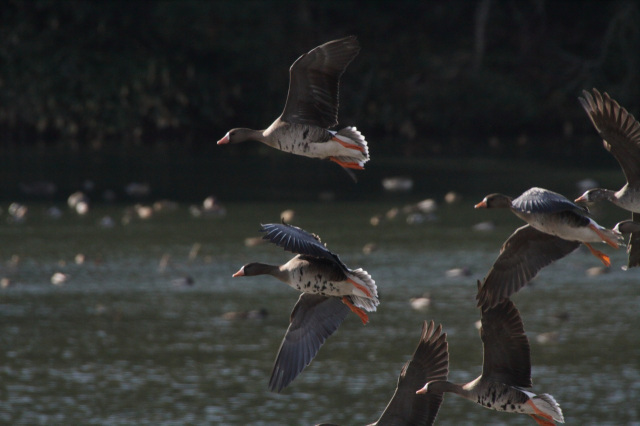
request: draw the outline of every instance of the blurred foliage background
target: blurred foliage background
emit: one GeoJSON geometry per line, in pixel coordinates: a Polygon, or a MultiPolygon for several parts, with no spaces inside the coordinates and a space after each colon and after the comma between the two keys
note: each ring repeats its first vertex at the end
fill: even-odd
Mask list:
{"type": "MultiPolygon", "coordinates": [[[[395,159],[498,158],[566,162],[618,167],[604,150],[577,100],[582,90],[594,87],[607,92],[638,117],[640,109],[640,7],[637,1],[484,0],[474,1],[199,1],[96,1],[10,0],[0,4],[0,153],[11,172],[4,172],[4,193],[11,192],[7,182],[50,178],[38,164],[54,161],[59,178],[80,179],[74,172],[66,176],[59,166],[78,171],[101,168],[101,175],[152,179],[159,173],[184,170],[184,164],[209,159],[241,168],[247,158],[257,158],[256,164],[282,154],[253,143],[216,148],[215,143],[231,127],[266,128],[283,110],[288,84],[288,68],[299,55],[324,42],[351,34],[357,35],[363,48],[341,79],[340,125],[355,125],[367,136],[372,154],[371,165],[395,159]],[[162,166],[137,176],[142,161],[160,155],[162,166]],[[88,166],[79,166],[72,157],[80,156],[88,166]]],[[[209,167],[212,174],[220,167],[209,167]]]]}

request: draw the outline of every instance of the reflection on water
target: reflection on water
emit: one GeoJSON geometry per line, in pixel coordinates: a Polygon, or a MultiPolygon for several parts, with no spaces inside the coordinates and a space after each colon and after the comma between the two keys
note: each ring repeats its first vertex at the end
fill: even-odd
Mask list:
{"type": "MultiPolygon", "coordinates": [[[[369,218],[392,208],[392,203],[231,204],[225,218],[192,217],[186,207],[122,226],[120,207],[96,208],[83,218],[66,211],[58,220],[44,214],[47,206],[32,206],[24,223],[10,223],[1,215],[0,278],[8,277],[12,285],[0,290],[1,396],[0,423],[114,423],[313,424],[319,422],[363,424],[376,420],[393,394],[400,369],[417,345],[423,319],[442,323],[449,339],[451,380],[462,382],[481,374],[482,344],[474,324],[480,315],[475,306],[476,279],[482,278],[497,255],[500,245],[520,223],[507,213],[473,211],[473,200],[439,209],[434,219],[407,226],[403,215],[371,227],[369,218]],[[231,280],[231,274],[247,261],[282,263],[291,256],[273,245],[244,246],[245,238],[258,236],[259,223],[275,222],[286,207],[296,210],[294,224],[316,233],[350,266],[367,269],[377,282],[382,303],[366,327],[352,314],[326,343],[310,366],[280,395],[267,392],[268,376],[298,294],[272,277],[231,280]],[[226,320],[222,313],[265,308],[269,314],[265,319],[226,320]],[[426,313],[410,310],[409,298],[429,292],[433,302],[426,313]],[[472,224],[491,219],[499,224],[493,232],[471,231],[472,224]],[[49,282],[55,272],[67,273],[70,279],[56,287],[49,282]],[[446,270],[466,267],[472,275],[447,277],[446,270]],[[114,219],[114,227],[99,226],[106,214],[114,219]],[[365,254],[362,249],[368,242],[377,248],[365,254]],[[74,261],[78,252],[85,255],[84,264],[74,261]],[[191,286],[175,279],[194,278],[191,286]]],[[[579,251],[543,271],[533,285],[513,298],[522,315],[532,348],[534,391],[552,393],[562,406],[568,424],[629,424],[640,421],[640,351],[637,313],[640,305],[639,270],[621,271],[626,253],[603,246],[615,265],[607,274],[590,277],[584,272],[599,262],[586,251],[579,251]]],[[[446,397],[438,417],[438,424],[531,424],[529,417],[493,412],[451,395],[446,397]]],[[[609,226],[627,216],[613,210],[597,220],[609,226]]]]}

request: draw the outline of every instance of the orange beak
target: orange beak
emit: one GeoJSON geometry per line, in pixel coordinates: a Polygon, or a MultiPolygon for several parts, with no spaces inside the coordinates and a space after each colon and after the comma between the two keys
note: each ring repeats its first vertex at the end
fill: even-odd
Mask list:
{"type": "Polygon", "coordinates": [[[482,208],[487,208],[487,205],[485,201],[484,200],[474,206],[475,209],[482,208]]]}
{"type": "Polygon", "coordinates": [[[244,265],[240,270],[233,274],[232,277],[244,276],[245,275],[244,270],[244,265]]]}
{"type": "Polygon", "coordinates": [[[217,145],[220,145],[229,143],[229,134],[227,133],[223,138],[218,141],[217,140],[217,145]]]}

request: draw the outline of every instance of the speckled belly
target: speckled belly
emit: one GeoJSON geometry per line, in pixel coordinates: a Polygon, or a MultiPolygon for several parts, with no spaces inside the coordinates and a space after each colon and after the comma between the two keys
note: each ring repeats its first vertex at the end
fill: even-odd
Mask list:
{"type": "Polygon", "coordinates": [[[331,135],[329,132],[322,128],[305,125],[290,124],[292,125],[276,131],[272,135],[275,141],[275,147],[282,151],[314,158],[326,158],[329,154],[326,152],[328,148],[326,141],[330,139],[331,135]]]}
{"type": "Polygon", "coordinates": [[[516,389],[502,384],[494,383],[486,394],[478,395],[477,403],[487,408],[499,411],[515,413],[529,413],[533,411],[530,406],[525,403],[529,399],[516,389]]]}
{"type": "Polygon", "coordinates": [[[302,292],[322,295],[327,296],[343,296],[351,294],[352,287],[347,281],[331,281],[322,275],[308,270],[308,268],[303,267],[293,272],[291,279],[290,286],[302,292]]]}

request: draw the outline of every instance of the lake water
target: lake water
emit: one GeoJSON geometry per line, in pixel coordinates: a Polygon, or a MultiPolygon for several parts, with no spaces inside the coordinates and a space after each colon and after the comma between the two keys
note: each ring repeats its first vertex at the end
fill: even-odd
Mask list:
{"type": "MultiPolygon", "coordinates": [[[[412,200],[408,198],[368,202],[228,204],[226,217],[192,217],[186,204],[143,220],[135,217],[123,225],[124,206],[95,207],[82,218],[61,205],[62,217],[55,219],[46,214],[47,204],[30,204],[26,220],[19,224],[9,220],[5,204],[0,219],[0,276],[9,278],[12,285],[0,290],[0,422],[39,424],[313,424],[321,422],[362,425],[376,420],[393,394],[401,367],[414,351],[424,320],[435,320],[448,333],[451,381],[464,382],[481,373],[482,345],[474,324],[480,317],[475,305],[476,280],[487,274],[504,240],[521,223],[508,212],[475,211],[472,206],[482,198],[468,198],[456,205],[442,205],[430,221],[409,225],[404,214],[373,227],[369,218],[412,200]],[[351,314],[302,374],[281,395],[268,392],[266,383],[298,293],[271,277],[231,278],[232,274],[249,261],[283,263],[292,256],[274,245],[245,246],[244,239],[259,236],[259,223],[278,222],[280,212],[290,207],[297,213],[292,223],[319,235],[348,266],[367,269],[378,284],[381,304],[366,326],[351,314]],[[225,312],[261,309],[269,311],[265,319],[228,320],[221,317],[225,312]],[[410,309],[409,298],[429,291],[433,303],[426,313],[410,309]],[[498,225],[490,232],[473,231],[472,224],[492,219],[498,225]],[[51,284],[51,276],[58,271],[69,276],[60,286],[51,284]],[[447,276],[452,268],[469,268],[469,276],[447,276]],[[378,248],[366,255],[362,248],[371,242],[378,248]],[[113,227],[100,225],[105,215],[113,219],[113,227]],[[185,276],[193,277],[193,285],[183,285],[185,276]],[[74,261],[81,252],[85,262],[74,261]]],[[[562,407],[567,424],[619,425],[640,424],[640,270],[622,271],[626,253],[600,244],[598,248],[612,256],[613,266],[605,275],[587,276],[586,269],[602,264],[586,250],[581,250],[545,269],[534,282],[513,298],[522,315],[532,349],[534,392],[553,394],[562,407]]],[[[446,395],[436,424],[534,424],[529,417],[490,411],[453,395],[446,395]]],[[[597,220],[608,226],[628,217],[625,213],[607,208],[597,220]]]]}

